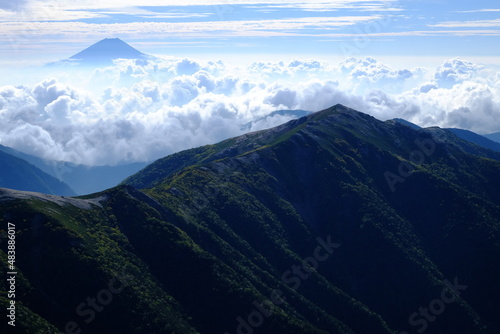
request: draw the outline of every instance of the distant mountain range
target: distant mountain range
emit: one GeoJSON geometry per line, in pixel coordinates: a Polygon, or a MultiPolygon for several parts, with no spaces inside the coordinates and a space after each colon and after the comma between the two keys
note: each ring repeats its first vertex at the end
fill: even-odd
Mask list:
{"type": "MultiPolygon", "coordinates": [[[[500,152],[500,133],[488,135],[480,135],[475,133],[468,130],[453,128],[444,128],[451,132],[460,138],[485,148],[500,152]]],[[[421,129],[421,127],[415,124],[400,118],[391,120],[410,127],[414,129],[421,129]]]]}
{"type": "Polygon", "coordinates": [[[0,145],[0,187],[28,191],[39,192],[49,194],[57,194],[63,196],[74,196],[76,194],[67,184],[48,174],[24,160],[5,152],[6,147],[0,145]]]}
{"type": "MultiPolygon", "coordinates": [[[[459,138],[450,131],[437,128],[415,129],[394,121],[383,122],[360,112],[338,105],[276,127],[178,153],[156,161],[115,188],[78,199],[51,197],[4,190],[0,191],[0,215],[5,236],[7,221],[16,225],[17,282],[16,304],[20,317],[15,328],[21,332],[144,333],[347,333],[351,334],[462,333],[499,334],[500,292],[500,154],[459,138]]],[[[7,241],[0,244],[0,272],[7,277],[7,241]]],[[[9,305],[6,280],[0,287],[0,307],[6,309],[9,305]]]]}
{"type": "Polygon", "coordinates": [[[452,128],[446,129],[452,132],[459,137],[468,141],[476,144],[482,147],[490,149],[495,151],[500,152],[500,142],[494,141],[491,137],[479,135],[473,132],[467,130],[452,128]]]}
{"type": "Polygon", "coordinates": [[[13,174],[14,170],[6,174],[0,173],[0,177],[10,182],[0,182],[0,187],[10,188],[19,190],[36,191],[51,194],[68,196],[73,195],[82,195],[94,193],[116,186],[127,177],[137,172],[149,164],[142,162],[112,166],[93,166],[79,165],[71,163],[47,160],[43,159],[0,145],[0,152],[4,153],[0,158],[0,162],[11,161],[22,159],[23,162],[28,163],[30,170],[38,175],[45,175],[59,184],[64,185],[63,187],[41,187],[38,183],[31,179],[27,179],[23,173],[19,173],[13,174]]]}
{"type": "Polygon", "coordinates": [[[494,133],[485,135],[485,137],[489,139],[500,143],[500,132],[496,132],[498,133],[494,133]]]}

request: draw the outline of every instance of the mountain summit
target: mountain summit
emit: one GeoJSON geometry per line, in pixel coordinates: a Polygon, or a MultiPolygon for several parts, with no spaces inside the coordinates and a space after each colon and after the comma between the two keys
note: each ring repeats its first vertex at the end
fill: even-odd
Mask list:
{"type": "Polygon", "coordinates": [[[69,61],[87,65],[88,64],[101,64],[112,63],[113,60],[118,59],[146,59],[150,56],[139,51],[120,39],[118,38],[106,38],[96,43],[82,51],[70,57],[69,61]]]}

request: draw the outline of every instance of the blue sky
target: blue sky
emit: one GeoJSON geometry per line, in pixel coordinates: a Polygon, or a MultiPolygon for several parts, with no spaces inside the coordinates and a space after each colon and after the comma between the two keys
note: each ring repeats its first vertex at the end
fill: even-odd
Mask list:
{"type": "Polygon", "coordinates": [[[295,54],[349,56],[361,56],[496,57],[500,50],[500,5],[493,1],[431,1],[423,0],[401,1],[322,0],[304,1],[241,0],[237,1],[215,0],[186,0],[182,6],[174,0],[114,1],[81,0],[76,1],[48,0],[44,1],[28,0],[16,1],[0,0],[0,54],[3,59],[13,58],[20,59],[70,55],[99,40],[108,37],[118,37],[148,53],[192,56],[198,54],[295,54]]]}

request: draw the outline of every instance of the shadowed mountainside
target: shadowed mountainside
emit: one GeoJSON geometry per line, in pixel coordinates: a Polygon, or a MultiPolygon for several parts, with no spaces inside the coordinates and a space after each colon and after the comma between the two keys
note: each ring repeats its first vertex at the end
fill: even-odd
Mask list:
{"type": "MultiPolygon", "coordinates": [[[[112,166],[94,166],[80,165],[67,162],[47,160],[12,149],[12,148],[0,145],[0,151],[21,159],[69,186],[75,192],[48,192],[61,195],[80,195],[89,194],[104,190],[115,186],[128,177],[145,167],[147,163],[141,162],[112,166]]],[[[24,188],[18,190],[30,190],[44,192],[40,189],[24,188]]],[[[18,175],[19,178],[25,182],[23,175],[18,175]]]]}
{"type": "Polygon", "coordinates": [[[66,184],[25,161],[17,157],[7,153],[2,150],[3,147],[0,147],[0,187],[29,191],[33,191],[51,194],[56,194],[66,196],[76,195],[74,191],[66,184]]]}

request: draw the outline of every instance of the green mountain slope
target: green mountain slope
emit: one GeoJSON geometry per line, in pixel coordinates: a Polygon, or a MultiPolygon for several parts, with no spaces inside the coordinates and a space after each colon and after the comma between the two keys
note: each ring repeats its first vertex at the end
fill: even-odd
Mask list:
{"type": "Polygon", "coordinates": [[[66,184],[47,174],[41,170],[21,159],[0,150],[0,187],[10,188],[20,190],[40,192],[50,194],[56,194],[66,196],[76,195],[71,188],[66,184]]]}
{"type": "MultiPolygon", "coordinates": [[[[16,223],[20,280],[18,303],[32,314],[25,326],[54,326],[64,332],[66,326],[77,326],[84,333],[417,333],[497,333],[500,329],[498,316],[500,243],[500,164],[497,153],[479,147],[438,128],[417,130],[392,122],[384,122],[339,105],[272,129],[253,133],[216,144],[182,152],[157,161],[116,188],[80,199],[45,197],[5,191],[0,197],[1,226],[5,231],[7,222],[16,223]],[[95,297],[102,309],[91,313],[86,297],[95,297]]],[[[8,298],[3,293],[0,302],[4,307],[8,298]]]]}

